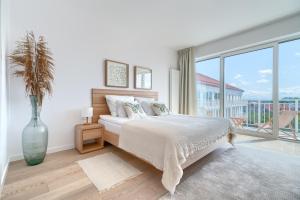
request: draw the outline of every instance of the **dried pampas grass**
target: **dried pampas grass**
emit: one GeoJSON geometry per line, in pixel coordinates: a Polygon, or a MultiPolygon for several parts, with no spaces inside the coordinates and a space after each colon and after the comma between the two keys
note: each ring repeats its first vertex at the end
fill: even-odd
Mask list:
{"type": "Polygon", "coordinates": [[[15,50],[8,56],[10,61],[13,66],[17,68],[14,73],[17,77],[22,77],[25,83],[25,89],[27,94],[37,96],[38,105],[42,105],[43,98],[47,92],[50,96],[52,93],[52,83],[54,79],[54,67],[52,55],[48,48],[44,37],[40,36],[37,42],[35,38],[34,34],[31,32],[26,34],[26,35],[22,40],[17,42],[17,46],[15,50]]]}

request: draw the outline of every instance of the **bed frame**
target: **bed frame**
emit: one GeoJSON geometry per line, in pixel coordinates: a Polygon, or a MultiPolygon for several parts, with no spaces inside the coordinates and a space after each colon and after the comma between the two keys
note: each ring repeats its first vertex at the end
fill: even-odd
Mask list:
{"type": "MultiPolygon", "coordinates": [[[[105,95],[119,95],[150,98],[158,99],[158,92],[152,91],[125,90],[100,89],[92,89],[92,101],[93,113],[92,122],[94,123],[98,123],[99,117],[99,115],[109,115],[110,113],[106,102],[105,95]]],[[[210,146],[205,149],[198,154],[196,154],[190,157],[182,166],[183,169],[187,167],[216,149],[221,145],[227,142],[232,143],[234,135],[231,133],[229,133],[225,136],[224,136],[217,141],[216,144],[210,146]]],[[[104,141],[105,141],[115,146],[119,147],[119,135],[108,131],[104,129],[104,141]]],[[[143,160],[151,165],[153,165],[152,164],[142,158],[139,159],[143,160]]]]}
{"type": "MultiPolygon", "coordinates": [[[[131,96],[138,97],[153,98],[158,101],[158,92],[153,91],[149,91],[129,90],[125,90],[105,89],[92,89],[92,101],[93,113],[92,122],[94,123],[98,123],[99,117],[99,115],[108,115],[110,114],[105,97],[105,95],[116,95],[131,96]]],[[[108,131],[104,129],[104,141],[108,142],[115,146],[118,146],[119,142],[119,136],[116,134],[108,131]]]]}

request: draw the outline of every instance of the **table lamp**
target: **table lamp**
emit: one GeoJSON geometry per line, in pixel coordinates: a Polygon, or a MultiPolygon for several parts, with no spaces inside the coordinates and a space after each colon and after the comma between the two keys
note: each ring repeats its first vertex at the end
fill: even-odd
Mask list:
{"type": "Polygon", "coordinates": [[[81,116],[82,118],[86,118],[86,120],[84,124],[89,124],[89,117],[92,117],[93,115],[93,107],[86,107],[84,108],[83,108],[81,112],[81,116]]]}

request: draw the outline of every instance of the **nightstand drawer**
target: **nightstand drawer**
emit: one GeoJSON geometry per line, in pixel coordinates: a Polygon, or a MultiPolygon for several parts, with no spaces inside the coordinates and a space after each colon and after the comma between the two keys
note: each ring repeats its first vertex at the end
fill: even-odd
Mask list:
{"type": "Polygon", "coordinates": [[[99,129],[90,129],[88,130],[84,130],[82,136],[84,141],[85,140],[89,140],[101,137],[101,130],[99,129]]]}
{"type": "Polygon", "coordinates": [[[75,146],[77,150],[81,153],[87,153],[89,152],[98,150],[103,148],[104,146],[104,142],[103,137],[104,127],[100,124],[95,124],[77,124],[75,127],[75,146]]]}

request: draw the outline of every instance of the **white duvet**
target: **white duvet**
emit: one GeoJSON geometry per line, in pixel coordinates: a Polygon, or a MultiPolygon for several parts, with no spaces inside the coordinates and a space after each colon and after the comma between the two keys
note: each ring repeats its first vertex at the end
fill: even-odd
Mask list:
{"type": "Polygon", "coordinates": [[[149,162],[159,169],[163,171],[162,182],[165,188],[172,194],[175,192],[176,185],[179,183],[183,173],[182,165],[190,155],[207,147],[225,135],[230,131],[230,123],[228,120],[219,118],[211,118],[195,117],[183,115],[167,115],[169,116],[151,117],[141,119],[131,120],[122,124],[122,133],[119,138],[119,147],[149,162]]]}

